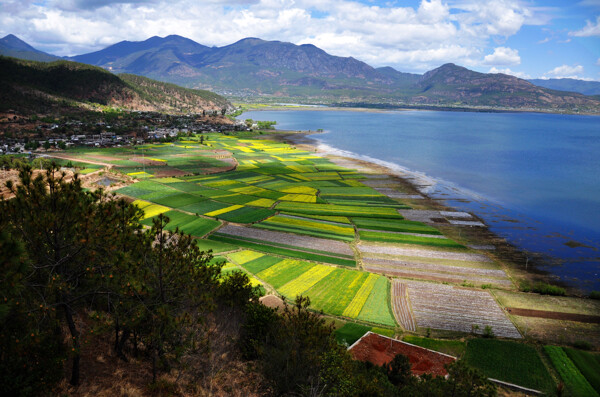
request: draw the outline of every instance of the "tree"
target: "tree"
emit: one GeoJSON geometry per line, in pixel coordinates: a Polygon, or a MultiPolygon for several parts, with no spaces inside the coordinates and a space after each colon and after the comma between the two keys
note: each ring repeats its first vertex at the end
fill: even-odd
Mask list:
{"type": "MultiPolygon", "coordinates": [[[[297,393],[315,388],[324,392],[334,385],[324,385],[320,380],[322,374],[324,379],[329,378],[322,372],[324,355],[339,348],[333,336],[332,329],[319,314],[309,311],[310,299],[306,297],[298,296],[293,306],[285,305],[283,311],[276,321],[271,325],[267,335],[258,350],[262,365],[263,372],[267,378],[271,380],[278,394],[297,393]]],[[[330,361],[325,362],[336,362],[332,357],[330,361]]],[[[335,378],[332,373],[330,378],[335,378]]]]}
{"type": "Polygon", "coordinates": [[[444,395],[452,397],[492,397],[497,395],[496,386],[477,370],[468,366],[464,360],[458,360],[446,367],[449,373],[446,385],[445,386],[444,395]]]}
{"type": "Polygon", "coordinates": [[[400,387],[409,383],[412,378],[411,365],[409,361],[407,356],[401,354],[397,354],[392,361],[384,365],[383,368],[387,375],[387,376],[391,383],[397,387],[400,387]]]}
{"type": "Polygon", "coordinates": [[[168,370],[172,364],[177,362],[185,352],[196,347],[199,328],[203,321],[202,314],[213,307],[222,264],[210,264],[212,254],[199,250],[193,238],[178,231],[165,231],[165,227],[169,221],[168,217],[161,214],[154,219],[152,229],[146,234],[139,264],[134,268],[140,273],[133,278],[140,280],[139,286],[131,286],[131,290],[139,302],[139,320],[136,325],[136,329],[152,359],[153,381],[156,381],[158,370],[168,370]]]}
{"type": "Polygon", "coordinates": [[[0,382],[4,396],[34,396],[42,394],[61,377],[63,360],[65,356],[57,323],[44,307],[40,307],[40,303],[27,287],[26,279],[31,270],[31,266],[26,256],[23,246],[2,229],[4,225],[0,224],[0,382]]]}
{"type": "Polygon", "coordinates": [[[79,383],[80,353],[80,334],[76,319],[77,309],[84,306],[93,296],[108,294],[105,281],[111,278],[119,233],[132,233],[138,228],[139,210],[123,201],[112,200],[101,190],[90,192],[84,191],[76,174],[70,182],[64,173],[60,173],[53,165],[34,179],[30,166],[24,166],[19,175],[20,183],[17,187],[8,181],[7,185],[15,197],[0,203],[0,218],[14,238],[22,241],[30,262],[30,270],[24,282],[27,288],[34,293],[42,308],[51,316],[68,326],[71,341],[70,352],[72,359],[71,383],[75,385],[79,383]],[[128,220],[124,229],[114,227],[124,212],[128,220]]]}

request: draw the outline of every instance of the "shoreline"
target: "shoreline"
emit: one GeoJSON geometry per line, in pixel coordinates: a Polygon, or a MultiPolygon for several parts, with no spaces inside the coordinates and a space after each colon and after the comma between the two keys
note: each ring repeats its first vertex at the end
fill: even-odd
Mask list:
{"type": "MultiPolygon", "coordinates": [[[[330,160],[335,163],[342,162],[344,166],[349,167],[353,163],[361,167],[366,174],[383,175],[393,178],[395,187],[404,193],[420,195],[424,198],[417,200],[405,200],[412,208],[439,211],[464,211],[445,203],[443,199],[432,198],[424,187],[431,186],[435,183],[434,179],[420,172],[411,170],[395,164],[384,161],[380,161],[325,145],[320,145],[308,136],[320,133],[315,131],[279,131],[274,134],[267,134],[260,136],[260,138],[277,140],[308,151],[313,152],[330,160]]],[[[520,281],[534,283],[540,281],[565,288],[568,296],[586,297],[587,293],[583,290],[561,280],[549,271],[538,268],[544,265],[542,255],[532,252],[527,252],[511,243],[505,238],[490,230],[489,225],[476,214],[468,212],[473,216],[473,220],[483,223],[485,227],[462,227],[454,225],[436,225],[442,232],[450,238],[457,239],[469,246],[495,246],[493,250],[476,250],[484,253],[501,264],[502,268],[513,278],[515,288],[520,291],[520,281]]]]}

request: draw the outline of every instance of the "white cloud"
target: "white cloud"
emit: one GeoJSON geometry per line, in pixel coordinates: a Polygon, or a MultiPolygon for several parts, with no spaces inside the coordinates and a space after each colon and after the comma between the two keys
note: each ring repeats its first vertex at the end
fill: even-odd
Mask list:
{"type": "Polygon", "coordinates": [[[586,26],[579,30],[573,32],[569,32],[569,35],[579,37],[600,36],[600,15],[596,17],[596,21],[595,23],[591,21],[587,20],[586,22],[586,26]]]}
{"type": "Polygon", "coordinates": [[[584,67],[580,65],[572,65],[574,66],[567,65],[563,65],[555,68],[551,70],[544,74],[543,78],[564,78],[583,79],[584,67]]]}
{"type": "MultiPolygon", "coordinates": [[[[1,0],[3,4],[0,16],[0,33],[13,33],[37,48],[60,55],[74,55],[97,50],[122,40],[144,40],[152,36],[181,35],[205,45],[227,45],[245,37],[257,37],[267,40],[289,41],[298,44],[311,43],[334,55],[351,56],[375,66],[390,65],[400,70],[422,72],[451,61],[466,66],[481,66],[483,53],[489,52],[490,43],[506,38],[518,32],[524,24],[533,23],[536,12],[517,0],[500,0],[485,2],[474,0],[422,0],[418,7],[399,6],[395,3],[365,4],[350,0],[209,0],[200,2],[193,0],[48,0],[44,1],[22,0],[1,0]]],[[[504,47],[498,47],[483,60],[490,66],[502,66],[519,64],[520,58],[517,51],[504,47]]]]}
{"type": "Polygon", "coordinates": [[[506,47],[496,47],[493,53],[485,56],[483,62],[484,65],[499,65],[503,66],[510,65],[517,65],[521,63],[521,59],[517,50],[506,47]]]}
{"type": "Polygon", "coordinates": [[[490,73],[500,73],[514,76],[523,79],[528,79],[532,77],[526,73],[522,72],[513,71],[509,68],[499,69],[495,67],[493,67],[487,72],[490,73]]]}

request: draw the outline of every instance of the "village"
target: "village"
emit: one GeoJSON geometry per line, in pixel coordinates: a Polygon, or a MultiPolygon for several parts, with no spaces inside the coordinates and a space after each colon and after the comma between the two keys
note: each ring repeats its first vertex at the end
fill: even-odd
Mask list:
{"type": "Polygon", "coordinates": [[[23,117],[10,110],[0,116],[0,154],[13,154],[38,152],[53,149],[65,149],[76,146],[107,147],[142,144],[148,142],[162,142],[175,140],[176,138],[194,133],[222,132],[246,130],[248,126],[242,121],[234,120],[214,114],[167,115],[156,112],[143,112],[139,111],[124,113],[100,113],[93,116],[78,117],[74,116],[57,119],[50,117],[23,117]]]}

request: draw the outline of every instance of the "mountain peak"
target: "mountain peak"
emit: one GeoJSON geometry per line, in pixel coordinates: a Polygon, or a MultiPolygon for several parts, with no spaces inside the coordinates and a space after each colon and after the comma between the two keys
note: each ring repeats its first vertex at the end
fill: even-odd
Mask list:
{"type": "Polygon", "coordinates": [[[244,38],[232,44],[232,46],[237,45],[243,44],[250,45],[257,45],[265,43],[266,41],[259,38],[253,37],[246,37],[248,38],[244,38]]]}
{"type": "Polygon", "coordinates": [[[24,41],[20,39],[16,36],[12,34],[9,34],[1,39],[0,40],[0,45],[5,48],[8,48],[16,50],[29,51],[37,51],[36,49],[28,44],[24,41]]]}

